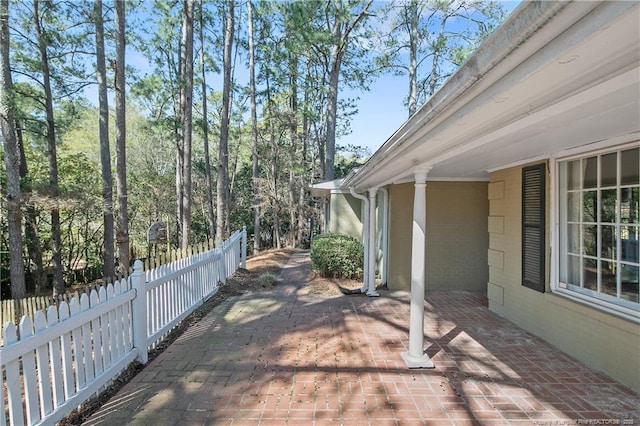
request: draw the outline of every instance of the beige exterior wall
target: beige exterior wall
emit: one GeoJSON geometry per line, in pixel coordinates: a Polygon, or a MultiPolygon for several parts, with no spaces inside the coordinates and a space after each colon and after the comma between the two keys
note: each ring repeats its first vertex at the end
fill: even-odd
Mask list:
{"type": "MultiPolygon", "coordinates": [[[[522,166],[491,173],[488,195],[490,208],[488,221],[489,233],[488,261],[489,265],[489,279],[487,291],[491,310],[547,341],[570,355],[603,372],[618,381],[640,392],[640,367],[638,363],[638,351],[640,347],[640,327],[635,323],[549,292],[549,273],[550,249],[547,250],[547,281],[545,294],[521,286],[521,198],[522,166]]],[[[549,242],[549,203],[547,199],[547,242],[549,242]]]]}
{"type": "Polygon", "coordinates": [[[389,267],[388,286],[389,290],[410,290],[410,285],[412,221],[413,213],[413,203],[414,187],[413,183],[407,183],[405,184],[393,185],[389,186],[389,259],[388,263],[389,267]]]}
{"type": "MultiPolygon", "coordinates": [[[[427,182],[427,205],[426,290],[453,290],[486,291],[486,281],[488,277],[487,254],[488,237],[487,226],[488,207],[486,182],[427,182]]],[[[411,243],[414,183],[390,186],[389,289],[394,290],[410,290],[411,243]]]]}
{"type": "Polygon", "coordinates": [[[329,232],[347,234],[361,241],[362,239],[362,223],[361,219],[362,213],[361,201],[349,194],[341,193],[332,193],[330,201],[330,209],[329,232]]]}

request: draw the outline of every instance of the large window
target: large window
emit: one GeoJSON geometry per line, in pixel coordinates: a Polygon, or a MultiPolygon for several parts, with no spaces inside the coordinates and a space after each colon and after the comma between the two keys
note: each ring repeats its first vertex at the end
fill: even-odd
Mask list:
{"type": "Polygon", "coordinates": [[[560,245],[559,256],[559,288],[596,303],[623,310],[640,311],[640,292],[639,287],[640,265],[639,236],[640,228],[640,148],[634,147],[558,162],[560,245]]]}

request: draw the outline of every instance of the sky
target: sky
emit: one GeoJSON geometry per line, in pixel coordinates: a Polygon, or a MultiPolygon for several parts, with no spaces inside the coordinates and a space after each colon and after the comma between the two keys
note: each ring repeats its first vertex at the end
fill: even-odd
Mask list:
{"type": "Polygon", "coordinates": [[[344,93],[349,96],[358,96],[360,100],[356,102],[358,113],[353,116],[350,123],[351,133],[347,135],[336,137],[336,145],[343,146],[350,145],[367,147],[372,155],[409,117],[407,108],[403,103],[408,93],[408,76],[399,76],[385,75],[373,81],[368,92],[350,92],[344,93]]]}
{"type": "MultiPolygon", "coordinates": [[[[407,107],[403,104],[408,92],[408,79],[407,75],[397,76],[389,74],[383,74],[370,83],[368,91],[347,89],[343,83],[339,89],[341,98],[358,99],[355,103],[358,112],[351,117],[350,124],[351,133],[344,135],[337,135],[336,146],[344,146],[351,145],[365,147],[373,154],[408,118],[407,107]]],[[[144,74],[153,72],[145,56],[129,46],[127,50],[127,61],[144,74]]],[[[506,12],[510,13],[521,1],[505,1],[499,0],[506,12]]],[[[237,80],[248,80],[248,71],[241,67],[235,70],[237,80]]],[[[221,87],[221,74],[214,74],[209,82],[212,87],[221,87]]],[[[87,90],[89,99],[97,103],[97,89],[93,86],[87,90]]]]}
{"type": "MultiPolygon", "coordinates": [[[[340,146],[353,145],[367,147],[373,153],[409,118],[407,108],[403,103],[408,93],[408,76],[383,75],[371,83],[369,92],[361,92],[345,91],[341,88],[343,96],[359,97],[357,104],[358,113],[353,116],[351,122],[351,134],[337,137],[336,144],[340,146]]],[[[520,1],[500,1],[508,14],[516,8],[520,1]]]]}

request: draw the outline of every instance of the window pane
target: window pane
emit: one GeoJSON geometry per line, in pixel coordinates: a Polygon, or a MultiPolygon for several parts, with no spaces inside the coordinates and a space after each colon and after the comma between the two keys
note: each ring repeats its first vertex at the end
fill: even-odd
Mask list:
{"type": "Polygon", "coordinates": [[[597,256],[597,225],[583,225],[583,247],[582,254],[590,256],[597,256]]]}
{"type": "Polygon", "coordinates": [[[617,189],[610,189],[608,190],[601,190],[601,217],[600,221],[604,223],[616,223],[616,207],[617,189]]]}
{"type": "Polygon", "coordinates": [[[601,292],[609,295],[617,296],[617,288],[616,271],[615,262],[600,261],[601,285],[601,292]]]}
{"type": "Polygon", "coordinates": [[[572,253],[576,254],[580,254],[580,233],[579,235],[580,228],[580,224],[571,224],[567,226],[567,246],[568,244],[567,250],[572,253]]]}
{"type": "Polygon", "coordinates": [[[583,191],[583,222],[597,222],[597,191],[583,191]]]}
{"type": "Polygon", "coordinates": [[[639,266],[624,265],[624,263],[621,267],[621,282],[622,280],[621,296],[622,298],[636,303],[640,302],[639,281],[638,279],[640,270],[639,266]]]}
{"type": "Polygon", "coordinates": [[[580,160],[571,161],[566,163],[567,171],[567,189],[572,190],[581,189],[580,184],[580,176],[581,172],[580,165],[580,160]]]}
{"type": "Polygon", "coordinates": [[[621,188],[621,223],[640,223],[640,188],[636,187],[632,188],[621,188]]]}
{"type": "Polygon", "coordinates": [[[616,259],[616,249],[617,247],[615,231],[615,226],[601,225],[601,257],[614,260],[616,259]]]}
{"type": "Polygon", "coordinates": [[[568,193],[567,208],[567,220],[571,222],[576,222],[580,221],[580,192],[572,192],[568,193]]]}
{"type": "Polygon", "coordinates": [[[601,177],[601,186],[617,186],[617,153],[609,153],[611,154],[601,155],[601,167],[600,171],[601,177]]]}
{"type": "Polygon", "coordinates": [[[560,200],[559,206],[560,234],[560,259],[559,284],[562,291],[581,291],[583,296],[591,297],[595,303],[613,302],[623,307],[637,309],[640,305],[640,150],[637,146],[632,149],[619,150],[559,163],[559,176],[558,185],[560,200]]]}
{"type": "Polygon", "coordinates": [[[585,166],[583,184],[583,188],[595,188],[597,185],[597,157],[590,157],[585,160],[584,164],[585,166]]]}
{"type": "Polygon", "coordinates": [[[632,185],[640,183],[639,175],[640,177],[639,149],[635,148],[621,152],[621,185],[632,185]]]}
{"type": "Polygon", "coordinates": [[[597,292],[597,260],[593,259],[584,259],[584,287],[592,290],[597,292]]]}
{"type": "Polygon", "coordinates": [[[573,285],[580,286],[580,277],[581,259],[576,256],[568,256],[567,263],[567,271],[566,282],[573,285]]]}
{"type": "Polygon", "coordinates": [[[621,226],[621,247],[622,251],[621,256],[621,260],[625,261],[630,262],[640,263],[640,259],[638,235],[638,227],[632,226],[621,226]]]}

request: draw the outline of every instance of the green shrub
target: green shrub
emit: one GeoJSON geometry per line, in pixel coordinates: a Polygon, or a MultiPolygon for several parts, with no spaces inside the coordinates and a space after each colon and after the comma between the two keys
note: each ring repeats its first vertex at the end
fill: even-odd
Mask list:
{"type": "Polygon", "coordinates": [[[316,236],[312,242],[310,256],[315,270],[323,277],[354,278],[354,279],[361,278],[363,273],[363,246],[357,239],[343,234],[331,233],[327,233],[316,236]]]}
{"type": "Polygon", "coordinates": [[[277,281],[277,277],[273,274],[272,274],[268,272],[263,274],[259,276],[259,278],[263,286],[272,285],[270,286],[275,286],[277,281]]]}

